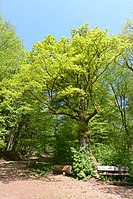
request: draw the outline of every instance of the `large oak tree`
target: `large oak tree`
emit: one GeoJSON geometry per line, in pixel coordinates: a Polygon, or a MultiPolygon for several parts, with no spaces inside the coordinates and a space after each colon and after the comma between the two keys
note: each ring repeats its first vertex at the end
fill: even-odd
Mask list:
{"type": "Polygon", "coordinates": [[[41,42],[35,44],[31,52],[29,52],[18,74],[14,78],[14,82],[22,93],[27,92],[33,95],[36,100],[40,101],[41,105],[42,111],[51,113],[60,116],[64,115],[69,117],[75,121],[78,127],[78,133],[80,146],[85,146],[90,150],[90,138],[88,132],[88,124],[91,118],[92,118],[98,113],[100,105],[99,96],[103,91],[101,78],[103,74],[112,64],[117,64],[119,57],[123,52],[125,47],[120,38],[115,36],[109,36],[107,30],[102,30],[97,27],[92,30],[88,28],[88,25],[84,25],[78,29],[73,29],[71,38],[62,37],[60,41],[57,41],[55,37],[49,35],[41,42]]]}

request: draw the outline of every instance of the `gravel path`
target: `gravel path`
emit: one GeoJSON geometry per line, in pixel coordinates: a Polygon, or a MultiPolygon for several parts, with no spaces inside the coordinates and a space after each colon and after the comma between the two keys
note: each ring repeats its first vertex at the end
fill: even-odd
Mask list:
{"type": "Polygon", "coordinates": [[[44,176],[40,179],[27,179],[27,178],[24,174],[25,172],[29,172],[25,164],[20,163],[16,162],[8,162],[4,163],[0,163],[0,199],[133,199],[133,186],[129,186],[111,185],[107,183],[102,184],[97,182],[94,178],[90,180],[85,182],[83,181],[79,181],[70,177],[65,176],[61,175],[57,175],[49,174],[44,176]]]}

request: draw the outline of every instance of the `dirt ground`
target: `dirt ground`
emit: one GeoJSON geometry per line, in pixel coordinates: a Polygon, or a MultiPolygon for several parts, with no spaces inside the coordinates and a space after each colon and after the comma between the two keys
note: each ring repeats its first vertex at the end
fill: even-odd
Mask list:
{"type": "Polygon", "coordinates": [[[27,164],[23,162],[24,163],[18,162],[6,162],[0,161],[0,199],[133,199],[133,186],[129,185],[119,184],[115,184],[115,185],[107,183],[102,183],[97,182],[94,178],[88,181],[79,181],[70,177],[59,175],[48,174],[38,179],[32,176],[32,178],[27,177],[25,174],[29,172],[29,169],[27,169],[27,164]]]}

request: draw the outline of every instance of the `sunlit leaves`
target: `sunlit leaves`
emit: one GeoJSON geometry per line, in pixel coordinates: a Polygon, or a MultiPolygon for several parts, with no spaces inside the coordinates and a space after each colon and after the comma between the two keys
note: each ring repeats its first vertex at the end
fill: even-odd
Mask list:
{"type": "Polygon", "coordinates": [[[23,46],[16,34],[12,26],[8,23],[2,20],[1,16],[0,19],[0,72],[0,80],[1,82],[3,78],[11,78],[12,74],[13,74],[18,70],[20,61],[23,57],[23,46]]]}

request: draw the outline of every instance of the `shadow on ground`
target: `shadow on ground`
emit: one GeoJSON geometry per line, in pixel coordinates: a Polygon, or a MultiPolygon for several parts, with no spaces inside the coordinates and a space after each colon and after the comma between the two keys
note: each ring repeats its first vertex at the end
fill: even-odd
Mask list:
{"type": "Polygon", "coordinates": [[[29,169],[29,161],[9,161],[5,162],[0,162],[0,181],[5,183],[9,183],[8,182],[20,179],[27,179],[28,177],[28,173],[31,172],[31,169],[29,169]]]}
{"type": "Polygon", "coordinates": [[[133,199],[133,184],[131,183],[126,183],[116,182],[114,183],[108,184],[107,186],[100,188],[100,190],[106,193],[113,194],[118,196],[118,195],[122,198],[129,199],[133,199]]]}

